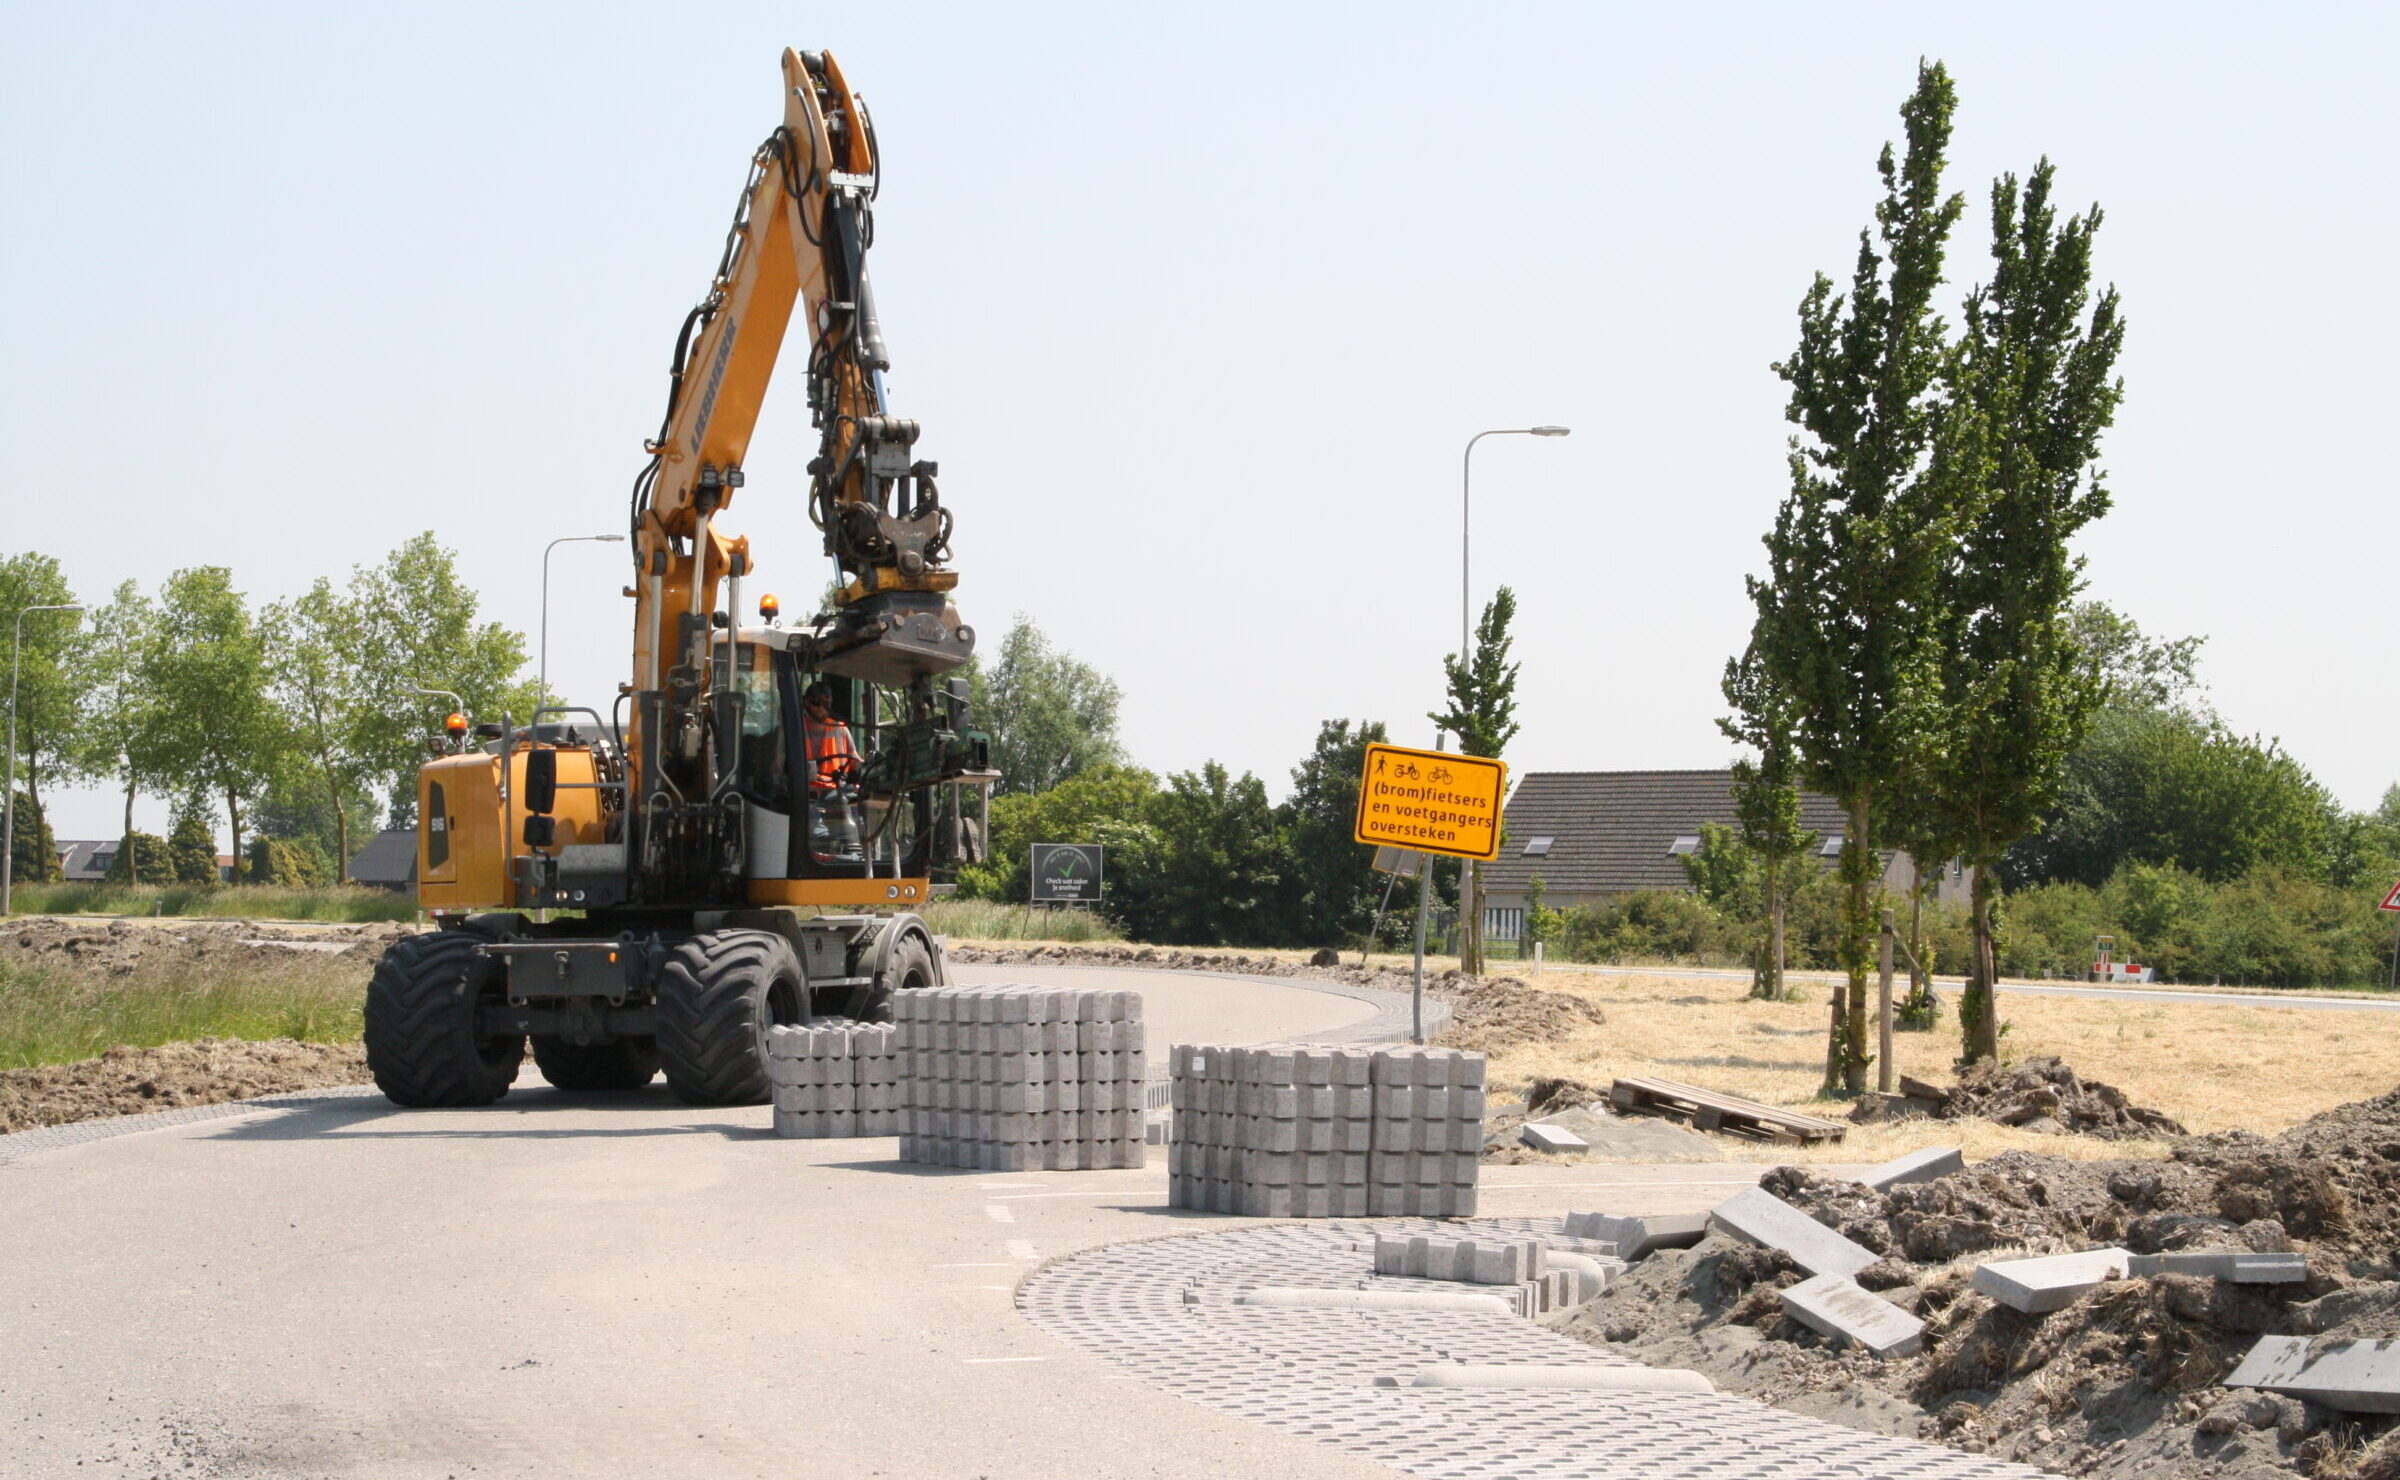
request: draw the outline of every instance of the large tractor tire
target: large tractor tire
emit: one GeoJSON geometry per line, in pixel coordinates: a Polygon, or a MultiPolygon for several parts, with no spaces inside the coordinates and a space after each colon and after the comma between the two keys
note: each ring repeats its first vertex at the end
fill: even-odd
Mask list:
{"type": "Polygon", "coordinates": [[[543,1078],[558,1090],[572,1092],[619,1092],[635,1090],[648,1084],[660,1068],[660,1056],[653,1039],[625,1039],[585,1046],[541,1034],[531,1039],[533,1056],[543,1078]]]}
{"type": "Polygon", "coordinates": [[[891,1002],[895,992],[921,990],[937,984],[933,954],[929,943],[920,932],[909,928],[893,944],[891,954],[881,973],[871,983],[840,990],[830,1003],[820,1003],[821,1012],[865,1022],[889,1022],[892,1017],[891,1002]]]}
{"type": "Polygon", "coordinates": [[[770,1026],[805,1022],[803,975],[795,954],[783,937],[763,930],[725,930],[694,936],[669,954],[659,979],[655,1012],[657,1053],[671,1090],[687,1104],[707,1106],[759,1104],[768,1100],[767,1033],[770,1026]]]}
{"type": "Polygon", "coordinates": [[[500,997],[501,967],[476,954],[480,938],[464,932],[446,930],[399,939],[382,955],[369,982],[364,1018],[364,1040],[369,1069],[379,1089],[396,1104],[413,1109],[488,1105],[503,1096],[516,1078],[526,1048],[523,1035],[478,1036],[475,1013],[480,999],[500,997]]]}

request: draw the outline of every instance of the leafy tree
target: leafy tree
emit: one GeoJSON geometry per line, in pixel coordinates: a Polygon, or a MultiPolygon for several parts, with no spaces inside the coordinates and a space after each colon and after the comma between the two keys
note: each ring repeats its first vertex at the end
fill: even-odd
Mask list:
{"type": "MultiPolygon", "coordinates": [[[[1508,661],[1516,602],[1512,588],[1501,586],[1476,623],[1472,653],[1444,658],[1447,709],[1427,716],[1457,739],[1464,754],[1498,761],[1521,727],[1514,718],[1516,687],[1520,665],[1508,661]]],[[[1461,938],[1461,970],[1471,977],[1483,973],[1484,896],[1478,863],[1466,862],[1460,892],[1461,938]]]]}
{"type": "Polygon", "coordinates": [[[169,860],[175,882],[188,885],[214,885],[220,882],[213,818],[196,797],[181,802],[173,812],[168,842],[169,860]]]}
{"type": "Polygon", "coordinates": [[[1757,862],[1766,935],[1755,957],[1752,998],[1774,1001],[1786,1000],[1786,924],[1792,872],[1819,837],[1800,825],[1800,791],[1795,780],[1798,764],[1788,697],[1773,686],[1753,647],[1727,664],[1721,690],[1735,713],[1718,721],[1726,736],[1755,750],[1757,759],[1738,760],[1733,767],[1733,792],[1740,842],[1757,862]]]}
{"type": "Polygon", "coordinates": [[[165,785],[168,778],[162,758],[162,724],[168,717],[145,682],[144,657],[155,635],[158,611],[131,580],[118,585],[109,603],[90,614],[92,639],[87,650],[88,687],[78,728],[79,769],[90,776],[110,778],[123,789],[124,804],[121,843],[111,877],[123,868],[126,882],[161,882],[166,874],[153,871],[152,856],[124,840],[135,838],[134,809],[140,791],[165,785]]]}
{"type": "Polygon", "coordinates": [[[286,740],[283,720],[269,696],[265,642],[257,624],[225,567],[199,567],[175,572],[161,590],[157,638],[142,653],[140,681],[160,706],[159,764],[179,791],[221,799],[226,806],[235,861],[243,859],[244,803],[261,788],[286,740]]]}
{"type": "MultiPolygon", "coordinates": [[[[87,676],[82,659],[85,641],[77,612],[27,610],[32,607],[71,604],[76,600],[55,558],[34,551],[0,557],[0,641],[12,641],[21,629],[23,641],[12,658],[16,668],[16,779],[36,817],[43,814],[41,790],[44,779],[67,779],[77,771],[77,720],[87,676]]],[[[39,877],[48,877],[49,863],[39,877]]],[[[20,817],[18,832],[27,827],[20,817]]]]}
{"type": "Polygon", "coordinates": [[[1120,689],[1112,679],[1071,655],[1056,650],[1031,618],[1019,613],[988,669],[979,661],[971,671],[973,712],[991,737],[993,763],[1004,775],[996,790],[1003,794],[1046,791],[1078,773],[1124,761],[1117,730],[1120,689]]]}
{"type": "Polygon", "coordinates": [[[1030,899],[1030,849],[1036,842],[1097,844],[1104,849],[1102,912],[1129,932],[1146,907],[1164,844],[1149,815],[1160,792],[1156,776],[1143,769],[1104,764],[1070,778],[1047,791],[997,796],[992,802],[991,846],[988,862],[962,870],[961,892],[997,901],[1023,903],[1030,899]]]}
{"type": "Polygon", "coordinates": [[[1261,781],[1246,772],[1236,781],[1219,762],[1209,761],[1200,771],[1174,774],[1150,811],[1161,842],[1155,893],[1135,922],[1142,939],[1185,945],[1276,944],[1284,912],[1281,899],[1293,873],[1293,862],[1261,781]]]}
{"type": "Polygon", "coordinates": [[[1546,948],[1561,942],[1565,928],[1565,913],[1546,904],[1546,884],[1538,873],[1528,879],[1526,915],[1526,930],[1531,941],[1546,948]]]}
{"type": "Polygon", "coordinates": [[[1702,823],[1699,830],[1699,846],[1694,852],[1681,856],[1680,864],[1695,893],[1719,911],[1738,911],[1758,884],[1759,860],[1741,844],[1737,830],[1718,823],[1702,823]]]}
{"type": "Polygon", "coordinates": [[[337,878],[344,876],[353,851],[350,844],[350,799],[375,778],[374,768],[390,751],[381,739],[394,716],[378,711],[373,676],[353,663],[362,635],[362,615],[322,576],[299,599],[269,607],[264,619],[275,696],[290,721],[294,742],[316,774],[320,794],[331,815],[337,878]]]}
{"type": "Polygon", "coordinates": [[[1292,773],[1292,794],[1279,810],[1279,823],[1289,835],[1294,871],[1290,895],[1290,938],[1304,944],[1334,944],[1361,935],[1370,925],[1379,886],[1372,867],[1373,851],[1354,842],[1353,834],[1366,746],[1389,739],[1381,722],[1337,720],[1322,721],[1312,752],[1292,773]]]}
{"type": "Polygon", "coordinates": [[[456,571],[455,556],[428,532],[411,539],[375,566],[356,568],[347,601],[328,604],[323,617],[334,651],[361,686],[333,709],[347,717],[346,732],[333,750],[337,773],[369,778],[389,791],[395,825],[414,816],[416,777],[428,736],[437,733],[448,701],[412,694],[411,683],[457,692],[475,719],[528,721],[537,702],[535,681],[524,674],[527,646],[522,635],[496,622],[478,622],[479,598],[456,571]]]}
{"type": "Polygon", "coordinates": [[[9,857],[12,881],[34,883],[54,881],[60,873],[58,852],[54,836],[40,803],[22,789],[14,795],[15,810],[9,857]]]}
{"type": "MultiPolygon", "coordinates": [[[[1929,841],[1951,842],[1972,866],[1974,945],[1961,1012],[1966,1062],[1997,1059],[1999,1035],[1992,912],[2000,862],[2010,847],[2037,828],[2104,694],[2103,680],[2070,620],[2083,562],[2069,550],[2071,538],[2110,507],[2097,453],[2123,392],[2114,370],[2125,333],[2114,288],[2092,295],[2092,244],[2102,217],[2097,206],[2060,224],[2052,200],[2055,168],[2044,158],[2024,183],[2007,174],[1991,190],[1992,278],[1968,297],[1941,462],[1963,514],[1957,558],[1945,569],[1946,589],[1932,609],[1939,619],[1943,702],[1932,713],[1941,727],[1929,761],[1908,789],[1934,819],[1924,828],[1929,841]]],[[[1947,850],[1916,854],[1938,863],[1947,850]]]]}
{"type": "Polygon", "coordinates": [[[255,884],[269,884],[305,888],[318,888],[338,881],[331,860],[315,842],[305,839],[293,840],[261,836],[253,839],[248,859],[248,881],[255,884]]]}
{"type": "Polygon", "coordinates": [[[1819,273],[1801,304],[1799,346],[1774,368],[1792,389],[1786,414],[1798,429],[1789,459],[1792,486],[1768,538],[1769,575],[1748,584],[1757,612],[1751,644],[1763,677],[1788,703],[1801,779],[1838,800],[1846,816],[1841,872],[1848,893],[1842,966],[1847,977],[1828,1038],[1827,1091],[1864,1092],[1868,1067],[1866,981],[1876,931],[1874,821],[1878,793],[1901,778],[1938,695],[1934,645],[1935,575],[1956,534],[1947,483],[1928,467],[1940,423],[1938,389],[1946,352],[1943,328],[1932,307],[1947,239],[1964,206],[1961,197],[1941,195],[1940,179],[1956,98],[1940,64],[1920,64],[1916,90],[1901,109],[1907,141],[1904,159],[1886,145],[1877,165],[1885,190],[1874,232],[1862,232],[1849,293],[1819,273]]]}
{"type": "Polygon", "coordinates": [[[2196,674],[2197,656],[2206,638],[2153,639],[2136,622],[2101,600],[2080,600],[2070,610],[2066,621],[2076,644],[2083,649],[2105,680],[2111,707],[2140,710],[2183,707],[2201,686],[2196,674]]]}

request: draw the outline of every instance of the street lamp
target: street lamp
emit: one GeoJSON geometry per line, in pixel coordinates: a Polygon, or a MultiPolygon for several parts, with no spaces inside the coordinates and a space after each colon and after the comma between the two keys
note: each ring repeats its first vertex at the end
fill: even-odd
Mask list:
{"type": "Polygon", "coordinates": [[[623,542],[626,536],[614,533],[553,539],[545,548],[542,565],[542,586],[540,632],[540,651],[537,684],[539,695],[534,721],[538,723],[538,708],[546,705],[549,697],[546,684],[547,626],[547,608],[549,577],[549,556],[558,544],[573,542],[623,542]]]}
{"type": "Polygon", "coordinates": [[[1470,623],[1470,594],[1468,576],[1471,533],[1471,459],[1475,444],[1485,437],[1493,435],[1528,435],[1542,437],[1563,437],[1570,434],[1569,427],[1554,425],[1541,425],[1527,428],[1493,429],[1477,433],[1468,441],[1462,460],[1462,633],[1459,660],[1463,666],[1469,661],[1470,623]]]}
{"type": "Polygon", "coordinates": [[[4,821],[0,821],[0,918],[10,914],[13,906],[13,824],[14,776],[17,753],[17,713],[23,618],[30,613],[40,611],[85,611],[81,604],[36,604],[22,609],[16,614],[13,634],[5,802],[0,804],[0,812],[4,812],[4,821]]]}

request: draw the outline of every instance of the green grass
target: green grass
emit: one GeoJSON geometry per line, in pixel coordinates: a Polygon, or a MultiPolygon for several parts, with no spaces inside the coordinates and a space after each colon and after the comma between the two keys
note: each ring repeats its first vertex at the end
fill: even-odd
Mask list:
{"type": "Polygon", "coordinates": [[[362,1029],[361,1014],[368,963],[297,954],[261,953],[262,958],[140,963],[127,975],[0,957],[0,1070],[91,1059],[113,1046],[150,1047],[181,1040],[214,1037],[260,1040],[286,1037],[318,1042],[357,1042],[362,1029]]]}
{"type": "Polygon", "coordinates": [[[920,913],[937,934],[972,940],[1020,940],[1083,943],[1121,941],[1124,936],[1095,911],[1079,909],[1051,909],[955,897],[933,900],[920,913]]]}
{"type": "Polygon", "coordinates": [[[322,921],[348,923],[413,920],[418,912],[415,896],[347,885],[314,889],[266,885],[242,885],[225,887],[60,883],[15,885],[13,903],[18,914],[130,915],[322,921]]]}

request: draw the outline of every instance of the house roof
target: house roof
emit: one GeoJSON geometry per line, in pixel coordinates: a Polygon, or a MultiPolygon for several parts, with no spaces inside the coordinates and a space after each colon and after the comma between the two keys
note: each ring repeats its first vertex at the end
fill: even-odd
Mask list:
{"type": "Polygon", "coordinates": [[[364,845],[350,860],[349,877],[353,882],[374,887],[404,888],[414,883],[417,855],[416,833],[412,827],[383,830],[364,845]]]}
{"type": "Polygon", "coordinates": [[[117,839],[100,840],[66,840],[57,842],[62,877],[71,882],[97,881],[103,878],[121,841],[117,839]]]}
{"type": "MultiPolygon", "coordinates": [[[[1679,855],[1672,851],[1678,838],[1695,837],[1703,824],[1735,825],[1731,770],[1527,773],[1520,777],[1505,807],[1505,838],[1499,859],[1483,866],[1488,891],[1521,894],[1538,873],[1548,894],[1577,896],[1690,887],[1679,855]],[[1528,855],[1545,838],[1550,839],[1545,852],[1528,855]]],[[[1801,824],[1828,839],[1840,838],[1842,814],[1831,797],[1801,793],[1801,824]]]]}

